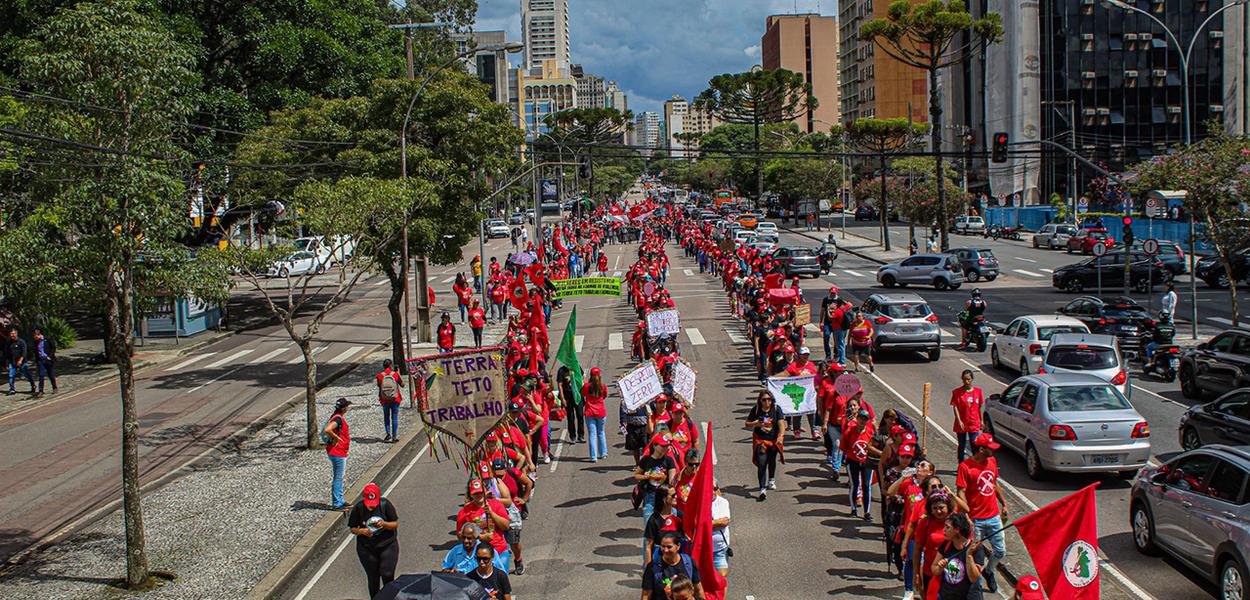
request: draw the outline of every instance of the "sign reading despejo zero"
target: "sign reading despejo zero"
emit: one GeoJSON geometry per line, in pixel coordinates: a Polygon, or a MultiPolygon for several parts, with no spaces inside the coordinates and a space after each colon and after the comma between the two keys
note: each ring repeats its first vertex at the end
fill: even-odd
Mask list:
{"type": "Polygon", "coordinates": [[[678,360],[672,364],[671,373],[673,392],[682,400],[693,405],[697,387],[697,376],[695,371],[683,360],[678,360]]]}
{"type": "Polygon", "coordinates": [[[619,297],[621,293],[621,279],[614,277],[582,277],[584,278],[550,280],[555,289],[554,297],[558,299],[585,296],[604,296],[619,297]]]}
{"type": "Polygon", "coordinates": [[[653,311],[647,314],[648,334],[653,337],[668,335],[675,335],[679,333],[680,329],[679,311],[676,309],[661,310],[653,311]]]}
{"type": "Polygon", "coordinates": [[[622,398],[622,402],[626,410],[631,412],[660,395],[664,390],[654,363],[649,361],[620,377],[616,382],[622,398]]]}
{"type": "Polygon", "coordinates": [[[504,347],[493,347],[415,358],[409,361],[410,371],[417,379],[417,394],[421,418],[427,425],[453,436],[471,449],[476,448],[483,436],[506,415],[506,379],[503,360],[504,347]]]}

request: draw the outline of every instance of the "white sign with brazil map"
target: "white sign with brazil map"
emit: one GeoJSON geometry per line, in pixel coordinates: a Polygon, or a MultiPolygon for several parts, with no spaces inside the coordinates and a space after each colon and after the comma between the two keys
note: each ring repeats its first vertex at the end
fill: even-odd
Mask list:
{"type": "Polygon", "coordinates": [[[767,379],[767,387],[781,411],[786,417],[815,413],[817,406],[817,392],[815,382],[815,374],[795,377],[771,377],[767,379]]]}

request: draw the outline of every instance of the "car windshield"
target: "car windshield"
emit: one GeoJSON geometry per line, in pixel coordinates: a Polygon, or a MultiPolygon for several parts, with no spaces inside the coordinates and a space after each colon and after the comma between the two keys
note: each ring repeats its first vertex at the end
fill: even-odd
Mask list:
{"type": "Polygon", "coordinates": [[[301,239],[296,239],[294,246],[297,251],[304,251],[309,249],[310,245],[314,242],[314,238],[305,238],[301,239]]]}
{"type": "Polygon", "coordinates": [[[1109,306],[1104,308],[1104,313],[1107,318],[1126,320],[1141,319],[1148,319],[1149,315],[1144,308],[1136,306],[1109,306]]]}
{"type": "Polygon", "coordinates": [[[1041,341],[1049,341],[1055,334],[1072,333],[1089,333],[1084,327],[1074,325],[1060,325],[1056,326],[1038,326],[1038,336],[1041,341]]]}
{"type": "Polygon", "coordinates": [[[880,312],[886,316],[895,319],[923,318],[930,315],[931,311],[928,305],[923,303],[899,303],[897,304],[885,304],[881,306],[880,312]]]}
{"type": "Polygon", "coordinates": [[[1072,370],[1097,370],[1118,367],[1118,360],[1113,348],[1078,345],[1076,346],[1063,346],[1051,348],[1046,360],[1047,364],[1054,367],[1072,370]]]}
{"type": "Polygon", "coordinates": [[[1115,387],[1108,385],[1096,385],[1094,386],[1073,386],[1051,387],[1048,392],[1048,407],[1050,412],[1068,412],[1130,409],[1131,405],[1115,387]]]}
{"type": "Polygon", "coordinates": [[[796,257],[808,257],[815,256],[815,252],[809,248],[795,248],[791,250],[791,256],[796,257]]]}

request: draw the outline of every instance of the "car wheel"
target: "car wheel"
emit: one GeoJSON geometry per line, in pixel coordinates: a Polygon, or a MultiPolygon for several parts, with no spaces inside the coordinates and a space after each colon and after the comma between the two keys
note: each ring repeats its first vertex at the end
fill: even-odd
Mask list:
{"type": "Polygon", "coordinates": [[[1182,433],[1181,442],[1182,448],[1187,451],[1196,449],[1202,446],[1200,436],[1196,430],[1192,427],[1186,427],[1182,433]]]}
{"type": "Polygon", "coordinates": [[[937,347],[929,350],[927,354],[928,360],[931,362],[936,362],[940,359],[941,353],[941,348],[937,347]]]}
{"type": "Polygon", "coordinates": [[[1028,365],[1027,359],[1022,358],[1019,364],[1019,372],[1021,376],[1029,374],[1028,365]]]}
{"type": "Polygon", "coordinates": [[[1155,534],[1153,520],[1144,503],[1139,502],[1134,504],[1131,513],[1131,523],[1134,545],[1138,552],[1152,556],[1158,554],[1158,549],[1155,543],[1155,534]]]}
{"type": "Polygon", "coordinates": [[[1198,399],[1201,395],[1201,390],[1196,381],[1191,367],[1184,365],[1180,368],[1179,375],[1180,385],[1183,396],[1192,399],[1198,399]]]}
{"type": "Polygon", "coordinates": [[[1069,292],[1075,293],[1079,293],[1083,291],[1083,282],[1077,277],[1069,277],[1064,283],[1063,288],[1069,292]]]}
{"type": "Polygon", "coordinates": [[[999,352],[996,344],[991,346],[990,353],[991,362],[993,366],[997,369],[1002,369],[1002,364],[1000,360],[999,352]]]}
{"type": "Polygon", "coordinates": [[[287,278],[291,275],[289,269],[285,268],[285,267],[280,270],[279,275],[282,278],[287,278]]]}
{"type": "Polygon", "coordinates": [[[891,288],[895,286],[896,282],[895,277],[889,274],[886,274],[881,277],[881,284],[887,288],[891,288]]]}
{"type": "Polygon", "coordinates": [[[1045,469],[1041,463],[1040,456],[1031,443],[1026,446],[1025,458],[1027,475],[1035,481],[1039,481],[1045,478],[1045,469]]]}
{"type": "Polygon", "coordinates": [[[981,273],[977,270],[969,270],[967,273],[967,277],[968,281],[973,282],[978,282],[981,278],[981,273]]]}
{"type": "Polygon", "coordinates": [[[1246,570],[1236,558],[1229,558],[1221,566],[1219,586],[1222,600],[1245,600],[1245,587],[1247,579],[1246,570]]]}
{"type": "Polygon", "coordinates": [[[939,277],[934,279],[933,283],[933,287],[938,290],[947,290],[951,288],[949,281],[943,278],[939,277]]]}
{"type": "Polygon", "coordinates": [[[1227,273],[1223,273],[1215,278],[1215,283],[1214,287],[1217,287],[1221,289],[1226,289],[1230,287],[1230,279],[1227,273]]]}

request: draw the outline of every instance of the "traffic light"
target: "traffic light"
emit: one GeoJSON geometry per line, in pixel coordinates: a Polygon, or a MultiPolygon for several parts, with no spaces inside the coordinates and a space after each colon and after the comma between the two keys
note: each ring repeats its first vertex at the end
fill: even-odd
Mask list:
{"type": "Polygon", "coordinates": [[[1134,238],[1132,227],[1131,228],[1132,221],[1131,217],[1127,216],[1123,218],[1123,241],[1125,248],[1129,248],[1133,244],[1134,238]]]}
{"type": "Polygon", "coordinates": [[[992,144],[992,153],[991,162],[996,163],[1005,163],[1007,160],[1007,146],[1009,138],[1007,132],[998,132],[993,135],[992,144]]]}

